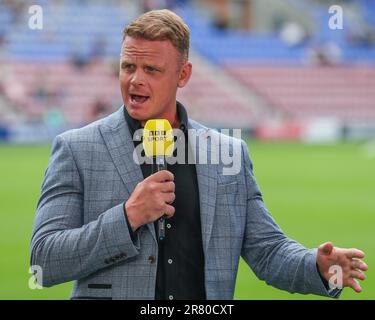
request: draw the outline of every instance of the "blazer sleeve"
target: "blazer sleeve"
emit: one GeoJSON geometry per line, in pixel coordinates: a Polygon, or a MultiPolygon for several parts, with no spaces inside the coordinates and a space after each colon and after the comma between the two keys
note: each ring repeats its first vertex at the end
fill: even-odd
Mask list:
{"type": "Polygon", "coordinates": [[[53,142],[50,162],[45,174],[40,197],[37,207],[31,242],[31,266],[40,266],[43,276],[38,278],[41,285],[47,287],[61,283],[82,278],[118,262],[125,261],[139,254],[139,241],[138,237],[133,243],[129,230],[122,203],[100,214],[98,219],[87,224],[83,224],[83,184],[69,145],[63,136],[57,136],[53,142]]]}
{"type": "Polygon", "coordinates": [[[333,297],[337,297],[341,291],[328,291],[323,282],[317,269],[316,260],[317,249],[307,249],[297,242],[288,238],[282,231],[273,218],[267,209],[263,201],[261,193],[257,185],[253,172],[253,166],[249,156],[246,144],[242,141],[242,151],[247,189],[247,211],[245,233],[241,255],[254,272],[258,278],[275,287],[293,293],[310,294],[308,293],[333,297]]]}

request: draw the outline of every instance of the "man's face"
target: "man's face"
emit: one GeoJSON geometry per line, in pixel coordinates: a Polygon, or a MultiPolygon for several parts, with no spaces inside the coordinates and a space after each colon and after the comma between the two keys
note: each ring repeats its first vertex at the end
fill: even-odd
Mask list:
{"type": "Polygon", "coordinates": [[[120,72],[119,76],[122,96],[129,115],[143,123],[149,119],[156,118],[163,118],[167,119],[172,123],[174,120],[176,109],[176,93],[178,87],[183,87],[187,82],[191,74],[191,63],[187,62],[182,62],[181,55],[176,48],[172,45],[170,41],[151,41],[142,39],[138,39],[126,36],[122,46],[120,61],[120,72]]]}

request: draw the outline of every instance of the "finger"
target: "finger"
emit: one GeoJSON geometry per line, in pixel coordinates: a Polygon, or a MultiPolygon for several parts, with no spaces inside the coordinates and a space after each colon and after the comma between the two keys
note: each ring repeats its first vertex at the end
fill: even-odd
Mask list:
{"type": "Polygon", "coordinates": [[[173,206],[166,204],[165,203],[164,210],[164,214],[167,215],[168,219],[169,218],[173,216],[175,212],[175,208],[173,206]]]}
{"type": "Polygon", "coordinates": [[[354,259],[352,258],[357,258],[361,259],[365,257],[365,253],[362,251],[358,249],[352,248],[354,249],[342,249],[344,250],[344,254],[349,258],[354,259]]]}
{"type": "Polygon", "coordinates": [[[163,194],[163,198],[164,202],[168,204],[172,204],[174,202],[175,198],[176,198],[175,193],[169,192],[171,193],[165,193],[163,194]]]}
{"type": "Polygon", "coordinates": [[[351,287],[355,292],[360,293],[362,290],[361,286],[359,284],[355,279],[351,278],[350,279],[347,284],[347,286],[351,287]]]}
{"type": "Polygon", "coordinates": [[[353,259],[351,262],[351,264],[352,268],[357,269],[364,271],[367,271],[368,269],[368,268],[367,264],[360,260],[353,259]]]}
{"type": "Polygon", "coordinates": [[[174,176],[171,172],[166,170],[162,170],[162,171],[157,172],[151,175],[147,178],[146,179],[150,181],[158,182],[173,181],[174,181],[174,176]]]}
{"type": "Polygon", "coordinates": [[[353,278],[355,278],[363,281],[364,279],[365,281],[366,277],[364,273],[357,269],[355,270],[351,270],[350,275],[353,278]]]}
{"type": "Polygon", "coordinates": [[[175,183],[173,181],[169,181],[167,182],[162,182],[160,183],[161,191],[161,192],[165,192],[167,193],[171,192],[175,192],[175,183]]]}
{"type": "Polygon", "coordinates": [[[323,254],[326,255],[330,255],[332,251],[334,246],[333,245],[331,242],[327,242],[319,246],[318,250],[323,254]]]}

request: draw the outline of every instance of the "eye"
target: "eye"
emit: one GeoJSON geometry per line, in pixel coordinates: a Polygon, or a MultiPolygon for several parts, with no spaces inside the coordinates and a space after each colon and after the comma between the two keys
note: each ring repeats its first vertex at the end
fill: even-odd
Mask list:
{"type": "Polygon", "coordinates": [[[158,71],[159,70],[152,66],[146,66],[145,69],[146,72],[150,73],[154,73],[158,71]]]}
{"type": "Polygon", "coordinates": [[[133,72],[135,69],[135,65],[133,64],[127,63],[125,62],[121,64],[121,69],[122,69],[128,72],[133,72]]]}

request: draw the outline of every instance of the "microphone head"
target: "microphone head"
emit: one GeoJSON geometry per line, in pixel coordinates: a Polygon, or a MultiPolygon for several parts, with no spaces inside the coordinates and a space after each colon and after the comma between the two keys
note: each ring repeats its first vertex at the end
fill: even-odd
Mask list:
{"type": "Polygon", "coordinates": [[[147,157],[162,156],[170,156],[173,154],[174,144],[174,139],[173,130],[168,120],[164,119],[151,119],[146,122],[143,133],[143,146],[145,153],[147,157]]]}

